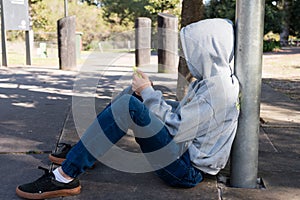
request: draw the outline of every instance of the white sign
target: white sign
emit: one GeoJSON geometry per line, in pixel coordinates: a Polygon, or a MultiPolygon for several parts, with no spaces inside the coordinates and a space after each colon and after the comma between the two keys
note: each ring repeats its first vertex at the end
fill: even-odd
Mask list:
{"type": "Polygon", "coordinates": [[[29,30],[29,21],[28,4],[28,0],[2,0],[3,11],[4,21],[4,26],[5,30],[29,30]]]}

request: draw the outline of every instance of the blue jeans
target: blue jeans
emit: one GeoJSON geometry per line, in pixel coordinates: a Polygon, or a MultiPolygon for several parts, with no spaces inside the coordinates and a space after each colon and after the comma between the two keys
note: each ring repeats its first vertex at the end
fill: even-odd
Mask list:
{"type": "MultiPolygon", "coordinates": [[[[201,171],[194,167],[191,162],[188,151],[183,153],[179,151],[182,149],[181,145],[174,142],[172,137],[162,122],[150,112],[148,108],[137,98],[133,96],[125,94],[104,109],[97,117],[95,121],[86,131],[79,142],[71,149],[62,165],[63,172],[72,177],[76,177],[85,171],[85,169],[92,166],[98,157],[100,157],[106,153],[111,147],[114,144],[124,136],[129,128],[132,129],[135,134],[136,141],[140,146],[142,152],[146,154],[163,148],[166,152],[164,155],[173,160],[168,165],[157,168],[156,173],[159,177],[171,186],[180,187],[194,187],[203,180],[201,171]],[[149,124],[154,124],[154,128],[159,128],[153,132],[153,128],[144,128],[149,126],[149,124]],[[127,107],[128,111],[124,111],[125,105],[129,105],[127,107]],[[108,139],[111,142],[102,142],[108,139]],[[143,131],[139,130],[144,127],[143,131]],[[139,136],[135,133],[139,132],[139,136]]],[[[160,164],[159,159],[157,160],[149,158],[150,165],[156,166],[160,164]]]]}

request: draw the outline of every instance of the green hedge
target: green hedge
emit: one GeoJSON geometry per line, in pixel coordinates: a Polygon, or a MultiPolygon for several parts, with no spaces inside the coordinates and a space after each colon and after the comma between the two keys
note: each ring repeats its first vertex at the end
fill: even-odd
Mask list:
{"type": "Polygon", "coordinates": [[[280,49],[281,45],[280,47],[280,43],[279,41],[271,40],[264,40],[263,45],[263,52],[270,52],[275,50],[276,49],[280,49]]]}

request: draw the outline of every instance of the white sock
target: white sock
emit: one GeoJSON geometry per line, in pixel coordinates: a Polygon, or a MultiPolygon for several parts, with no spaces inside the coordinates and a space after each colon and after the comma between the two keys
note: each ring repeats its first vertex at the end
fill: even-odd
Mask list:
{"type": "Polygon", "coordinates": [[[62,176],[57,167],[53,172],[53,173],[55,176],[56,181],[63,183],[68,183],[72,181],[74,179],[68,179],[62,176]]]}

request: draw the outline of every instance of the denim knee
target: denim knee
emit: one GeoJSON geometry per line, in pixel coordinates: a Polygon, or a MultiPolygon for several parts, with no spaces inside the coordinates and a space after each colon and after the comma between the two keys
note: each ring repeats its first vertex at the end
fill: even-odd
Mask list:
{"type": "Polygon", "coordinates": [[[195,186],[203,180],[202,172],[193,166],[190,160],[189,154],[190,153],[186,152],[178,159],[169,165],[161,169],[156,171],[157,175],[164,181],[171,186],[175,187],[190,188],[195,186]]]}

